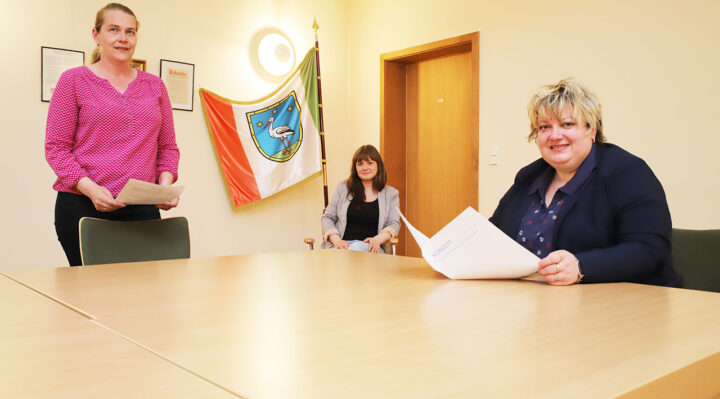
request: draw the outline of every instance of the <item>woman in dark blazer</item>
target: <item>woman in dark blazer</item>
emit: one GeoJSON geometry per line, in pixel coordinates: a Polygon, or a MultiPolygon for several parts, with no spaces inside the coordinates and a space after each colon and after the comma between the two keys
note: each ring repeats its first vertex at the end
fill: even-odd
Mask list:
{"type": "Polygon", "coordinates": [[[519,171],[512,186],[501,200],[490,221],[512,238],[540,257],[538,273],[553,285],[570,285],[578,283],[613,282],[630,282],[681,287],[682,280],[671,265],[671,218],[662,185],[644,161],[615,145],[605,143],[600,106],[594,94],[570,79],[540,88],[528,105],[531,129],[528,139],[537,143],[542,157],[519,171]]]}

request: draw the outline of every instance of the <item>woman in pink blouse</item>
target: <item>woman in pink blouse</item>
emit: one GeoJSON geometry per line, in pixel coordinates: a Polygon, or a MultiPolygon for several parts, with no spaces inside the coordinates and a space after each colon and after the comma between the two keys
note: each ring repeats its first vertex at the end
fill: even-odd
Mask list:
{"type": "Polygon", "coordinates": [[[117,3],[110,3],[98,11],[92,34],[98,46],[93,53],[92,64],[71,69],[62,74],[55,89],[49,106],[45,145],[46,158],[58,178],[53,187],[58,193],[55,209],[55,224],[57,235],[71,266],[81,265],[78,234],[78,222],[81,217],[88,216],[112,220],[144,220],[160,218],[159,209],[167,210],[177,206],[179,199],[156,205],[128,205],[118,202],[115,198],[130,178],[171,186],[177,178],[179,154],[175,138],[172,110],[166,88],[160,78],[130,67],[129,62],[133,55],[137,41],[138,22],[133,12],[125,6],[117,3]]]}

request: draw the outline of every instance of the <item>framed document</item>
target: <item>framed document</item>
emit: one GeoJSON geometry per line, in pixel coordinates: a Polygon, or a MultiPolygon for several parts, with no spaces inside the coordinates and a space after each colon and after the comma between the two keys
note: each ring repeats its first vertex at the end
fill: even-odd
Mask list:
{"type": "Polygon", "coordinates": [[[68,69],[84,65],[85,53],[80,51],[41,46],[41,101],[45,102],[49,102],[56,85],[62,73],[68,69]]]}
{"type": "Polygon", "coordinates": [[[131,59],[129,63],[131,67],[137,69],[141,71],[146,72],[146,60],[135,59],[131,59]]]}
{"type": "Polygon", "coordinates": [[[160,76],[166,86],[173,109],[191,111],[193,111],[194,83],[194,64],[180,62],[160,59],[160,76]]]}

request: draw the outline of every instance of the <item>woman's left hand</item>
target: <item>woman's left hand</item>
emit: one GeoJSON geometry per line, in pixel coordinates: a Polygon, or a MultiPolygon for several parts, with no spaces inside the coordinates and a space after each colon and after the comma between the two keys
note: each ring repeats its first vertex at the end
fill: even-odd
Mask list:
{"type": "Polygon", "coordinates": [[[380,248],[382,243],[381,238],[380,239],[378,235],[373,237],[369,237],[364,240],[365,243],[369,243],[369,247],[368,251],[371,252],[375,253],[379,253],[380,248]]]}
{"type": "Polygon", "coordinates": [[[174,199],[166,202],[162,204],[157,204],[156,207],[163,210],[168,210],[173,208],[177,206],[179,202],[179,197],[178,197],[174,199]]]}
{"type": "MultiPolygon", "coordinates": [[[[163,171],[160,175],[158,179],[158,185],[172,185],[174,181],[173,175],[169,172],[163,171]]],[[[162,204],[157,204],[156,207],[166,211],[173,208],[177,206],[179,202],[179,197],[175,198],[162,204]]]]}
{"type": "Polygon", "coordinates": [[[557,250],[552,252],[538,263],[538,274],[542,275],[550,285],[562,286],[565,285],[571,285],[577,283],[579,277],[578,260],[573,254],[565,250],[557,250]]]}

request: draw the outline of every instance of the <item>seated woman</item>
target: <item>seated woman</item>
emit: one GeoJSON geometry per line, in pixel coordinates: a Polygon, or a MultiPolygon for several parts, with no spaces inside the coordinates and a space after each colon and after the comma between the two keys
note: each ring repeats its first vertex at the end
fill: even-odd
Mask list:
{"type": "Polygon", "coordinates": [[[671,219],[663,187],[644,161],[613,144],[605,143],[600,104],[592,93],[572,80],[563,80],[555,84],[541,87],[531,99],[528,108],[531,129],[528,139],[536,142],[542,157],[517,172],[514,183],[501,200],[490,221],[508,235],[541,258],[537,271],[552,285],[570,285],[578,283],[628,282],[681,287],[682,280],[671,265],[671,219]]]}
{"type": "Polygon", "coordinates": [[[399,199],[398,191],[394,188],[386,185],[387,176],[382,159],[377,149],[371,145],[363,145],[353,155],[350,175],[347,180],[339,183],[326,210],[321,219],[324,238],[323,248],[329,246],[335,248],[371,252],[386,252],[381,246],[397,235],[400,226],[398,213],[399,199]]]}

